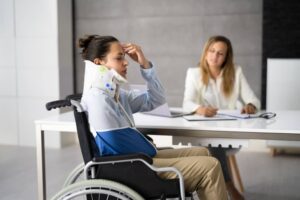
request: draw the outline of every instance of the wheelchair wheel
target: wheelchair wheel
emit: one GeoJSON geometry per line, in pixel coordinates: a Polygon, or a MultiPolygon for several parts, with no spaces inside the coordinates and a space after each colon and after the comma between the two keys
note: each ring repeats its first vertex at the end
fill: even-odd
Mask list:
{"type": "Polygon", "coordinates": [[[95,179],[93,180],[88,180],[80,181],[70,185],[63,189],[54,196],[51,200],[66,200],[73,199],[71,200],[88,199],[96,199],[103,200],[101,199],[110,200],[145,200],[139,194],[130,188],[122,184],[113,181],[101,179],[95,179]]]}
{"type": "Polygon", "coordinates": [[[85,180],[85,178],[83,174],[84,168],[84,163],[81,163],[73,169],[69,174],[66,179],[63,185],[63,188],[67,187],[69,185],[82,180],[85,180]]]}

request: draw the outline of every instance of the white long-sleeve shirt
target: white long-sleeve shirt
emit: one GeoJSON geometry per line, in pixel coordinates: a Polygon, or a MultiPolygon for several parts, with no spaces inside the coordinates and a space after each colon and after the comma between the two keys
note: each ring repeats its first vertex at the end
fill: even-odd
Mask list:
{"type": "Polygon", "coordinates": [[[218,76],[216,80],[210,79],[207,86],[203,83],[202,78],[201,71],[199,67],[195,68],[189,68],[187,72],[185,83],[185,89],[183,103],[183,110],[190,112],[196,111],[199,106],[213,106],[219,109],[231,109],[229,110],[237,109],[241,109],[243,105],[250,103],[254,105],[258,109],[260,109],[260,102],[250,87],[244,75],[240,66],[236,66],[234,87],[232,93],[229,97],[225,97],[222,91],[222,82],[223,80],[222,73],[218,76]]]}

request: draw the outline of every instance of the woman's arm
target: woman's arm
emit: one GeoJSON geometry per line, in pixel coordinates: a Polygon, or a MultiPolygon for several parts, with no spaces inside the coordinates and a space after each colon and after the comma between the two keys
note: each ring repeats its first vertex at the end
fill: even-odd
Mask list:
{"type": "Polygon", "coordinates": [[[199,68],[189,68],[187,72],[185,83],[185,87],[183,105],[183,109],[188,112],[195,112],[195,113],[209,117],[211,117],[217,114],[218,109],[211,106],[205,106],[201,101],[203,98],[201,93],[202,83],[200,80],[199,68]]]}
{"type": "Polygon", "coordinates": [[[199,68],[189,68],[187,71],[185,82],[185,86],[183,102],[183,109],[188,112],[195,112],[200,105],[201,107],[199,99],[201,98],[201,93],[200,89],[202,87],[198,85],[198,87],[197,88],[197,84],[200,84],[200,76],[198,72],[195,70],[199,70],[199,68]]]}
{"type": "MultiPolygon", "coordinates": [[[[134,91],[130,91],[128,94],[128,98],[131,109],[133,113],[139,112],[150,111],[163,104],[166,103],[165,92],[163,87],[155,71],[155,67],[153,65],[153,67],[146,69],[141,69],[142,78],[143,77],[147,84],[147,91],[146,91],[142,93],[138,93],[134,91]]],[[[152,66],[151,62],[149,66],[152,66]]]]}
{"type": "Polygon", "coordinates": [[[108,96],[102,91],[96,88],[92,88],[86,93],[84,95],[82,99],[82,104],[84,108],[88,114],[88,118],[92,132],[101,155],[114,155],[136,153],[141,152],[146,154],[153,157],[156,153],[156,148],[134,127],[126,120],[124,115],[121,110],[122,110],[112,97],[108,96]]]}
{"type": "Polygon", "coordinates": [[[145,111],[149,111],[165,103],[166,103],[165,94],[164,90],[151,62],[146,58],[140,46],[131,43],[127,43],[122,45],[125,52],[129,57],[140,65],[141,70],[141,74],[147,84],[147,91],[143,93],[137,93],[131,90],[128,94],[128,102],[130,106],[133,113],[138,112],[145,111]]]}
{"type": "Polygon", "coordinates": [[[256,112],[260,109],[260,102],[249,85],[243,73],[241,68],[239,68],[240,72],[239,73],[240,93],[241,98],[243,101],[245,105],[242,110],[242,113],[245,113],[252,114],[256,112]]]}

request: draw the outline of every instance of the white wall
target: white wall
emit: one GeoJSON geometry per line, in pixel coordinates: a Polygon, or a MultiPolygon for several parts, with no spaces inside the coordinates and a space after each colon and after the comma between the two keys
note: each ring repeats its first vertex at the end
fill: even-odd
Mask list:
{"type": "MultiPolygon", "coordinates": [[[[281,110],[300,110],[300,81],[299,77],[300,71],[300,59],[267,59],[267,101],[266,105],[268,110],[272,111],[281,110]]],[[[300,148],[300,142],[296,141],[267,141],[267,146],[272,147],[295,147],[300,148]]]]}
{"type": "MultiPolygon", "coordinates": [[[[2,108],[0,115],[0,144],[35,146],[35,137],[34,120],[58,113],[60,111],[47,112],[45,108],[45,102],[59,98],[62,96],[73,92],[72,83],[72,72],[71,31],[71,0],[54,1],[52,0],[0,0],[0,101],[2,108]],[[59,43],[60,39],[64,39],[64,45],[70,47],[65,49],[63,57],[59,53],[60,48],[59,43]],[[64,78],[64,84],[61,84],[60,76],[64,78]],[[63,22],[65,26],[58,26],[63,22]]],[[[54,134],[54,142],[46,142],[52,146],[60,146],[61,142],[60,134],[54,134]]]]}
{"type": "Polygon", "coordinates": [[[266,104],[267,110],[300,110],[300,81],[299,77],[300,71],[300,59],[268,59],[267,62],[267,102],[266,104]]]}
{"type": "MultiPolygon", "coordinates": [[[[276,112],[276,110],[300,110],[300,93],[299,95],[300,87],[300,81],[299,77],[300,71],[300,59],[267,59],[267,83],[266,110],[273,112],[276,112]]],[[[300,147],[300,142],[294,141],[286,141],[272,140],[268,141],[260,140],[250,140],[249,148],[244,150],[253,151],[269,151],[270,147],[274,148],[287,147],[300,147]]]]}

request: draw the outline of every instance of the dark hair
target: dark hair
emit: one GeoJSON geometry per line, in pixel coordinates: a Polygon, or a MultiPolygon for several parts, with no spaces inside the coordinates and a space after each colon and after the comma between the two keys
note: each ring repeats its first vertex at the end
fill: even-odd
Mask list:
{"type": "Polygon", "coordinates": [[[81,38],[78,40],[78,44],[79,48],[83,48],[82,49],[81,55],[84,60],[88,60],[93,62],[95,58],[101,58],[105,57],[108,52],[110,47],[110,43],[115,42],[119,42],[117,41],[119,40],[112,36],[108,36],[90,35],[85,35],[85,37],[81,38]]]}

